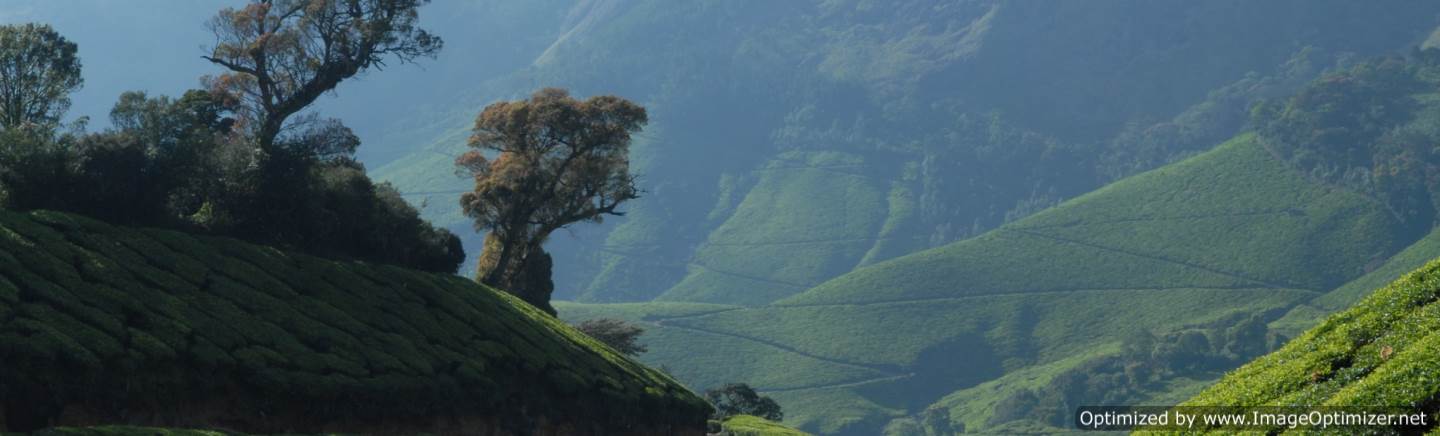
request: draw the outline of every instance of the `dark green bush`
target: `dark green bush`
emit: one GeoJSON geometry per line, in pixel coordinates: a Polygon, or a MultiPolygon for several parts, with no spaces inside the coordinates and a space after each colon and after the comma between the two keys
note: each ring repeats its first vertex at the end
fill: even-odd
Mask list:
{"type": "Polygon", "coordinates": [[[360,140],[336,121],[305,120],[298,132],[284,137],[272,154],[260,153],[244,136],[233,134],[225,105],[204,91],[190,91],[178,100],[146,97],[143,93],[125,93],[112,111],[115,130],[94,134],[61,134],[35,129],[16,129],[0,133],[0,207],[17,210],[47,209],[74,212],[125,225],[169,228],[229,236],[260,243],[283,246],[331,257],[360,259],[437,272],[455,272],[464,255],[459,239],[446,230],[432,227],[387,184],[375,185],[352,156],[360,140]]]}

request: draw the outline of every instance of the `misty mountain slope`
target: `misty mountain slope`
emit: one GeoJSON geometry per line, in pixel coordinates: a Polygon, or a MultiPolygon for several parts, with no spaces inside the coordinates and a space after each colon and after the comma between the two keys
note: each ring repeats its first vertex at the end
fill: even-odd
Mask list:
{"type": "MultiPolygon", "coordinates": [[[[1128,336],[1230,324],[1256,315],[1266,322],[1364,273],[1364,266],[1407,245],[1394,219],[1374,200],[1315,182],[1289,168],[1258,145],[1253,135],[1244,135],[1199,156],[1127,179],[972,239],[860,268],[791,298],[761,307],[731,309],[675,318],[650,318],[651,332],[658,337],[680,331],[721,335],[764,345],[772,353],[799,354],[874,371],[872,378],[825,377],[829,383],[798,389],[761,381],[816,376],[811,370],[776,366],[740,379],[724,365],[696,367],[694,361],[748,362],[761,357],[658,341],[645,361],[670,367],[688,384],[698,389],[733,380],[749,380],[785,404],[789,424],[822,434],[873,434],[892,420],[916,414],[952,392],[1020,373],[1029,382],[1008,384],[985,398],[992,405],[1023,387],[1048,384],[1055,376],[1117,353],[1128,336]],[[669,361],[670,346],[682,346],[688,357],[669,361]]],[[[613,307],[628,307],[630,319],[648,320],[632,311],[645,305],[562,305],[561,315],[615,313],[613,307]]],[[[993,409],[981,417],[952,412],[952,419],[972,430],[1006,424],[988,421],[993,409]]],[[[1165,395],[1167,387],[1149,387],[1135,396],[1165,395]]],[[[1215,377],[1202,371],[1194,377],[1215,377]]]]}
{"type": "Polygon", "coordinates": [[[1430,262],[1367,296],[1353,307],[1332,315],[1279,350],[1245,365],[1182,405],[1191,406],[1377,406],[1429,411],[1440,399],[1440,361],[1434,358],[1440,350],[1440,309],[1435,303],[1440,297],[1440,262],[1430,262]]]}
{"type": "Polygon", "coordinates": [[[1202,156],[1129,178],[1007,226],[982,237],[863,268],[777,303],[781,306],[873,302],[1053,290],[1068,286],[1075,288],[1170,286],[1289,288],[1325,292],[1364,272],[1361,267],[1372,260],[1385,258],[1403,243],[1387,232],[1396,225],[1378,203],[1347,192],[1315,184],[1268,155],[1248,134],[1202,156]],[[1097,255],[1127,261],[1098,263],[1092,258],[1097,255]],[[1054,273],[1036,275],[1034,266],[1054,273]],[[1014,253],[1009,256],[994,256],[1001,249],[1014,253]],[[1089,274],[1065,274],[1085,268],[1089,274]]]}
{"type": "Polygon", "coordinates": [[[752,305],[764,304],[818,284],[814,279],[841,274],[855,268],[857,261],[878,243],[876,236],[891,214],[885,180],[867,174],[868,165],[858,156],[835,152],[819,153],[797,153],[785,155],[752,173],[756,180],[733,211],[716,210],[730,215],[696,250],[688,275],[667,292],[657,297],[657,301],[695,301],[752,305]]]}
{"type": "Polygon", "coordinates": [[[457,87],[458,102],[423,114],[424,121],[400,123],[375,147],[410,150],[373,173],[396,183],[429,219],[465,235],[473,251],[479,240],[454,204],[469,182],[454,178],[450,158],[461,151],[471,119],[488,102],[522,97],[540,86],[569,86],[577,95],[616,94],[648,106],[652,121],[631,152],[646,195],[627,207],[627,216],[553,237],[549,249],[556,259],[557,297],[593,302],[666,300],[758,304],[794,295],[850,269],[974,236],[1130,174],[1205,150],[1240,130],[1249,104],[1258,98],[1284,94],[1352,54],[1366,55],[1407,48],[1430,35],[1439,6],[1421,2],[1368,3],[1119,1],[1053,4],[1003,1],[948,2],[908,1],[884,5],[866,1],[788,2],[743,1],[676,4],[651,0],[577,2],[558,28],[546,27],[553,40],[531,65],[503,77],[457,87]],[[781,175],[775,168],[818,159],[844,161],[845,174],[805,168],[781,175]],[[857,194],[848,205],[828,196],[841,190],[857,194]]]}

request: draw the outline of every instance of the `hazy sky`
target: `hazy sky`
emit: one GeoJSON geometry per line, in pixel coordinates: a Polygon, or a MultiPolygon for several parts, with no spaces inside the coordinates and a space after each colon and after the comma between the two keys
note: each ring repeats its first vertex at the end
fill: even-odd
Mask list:
{"type": "Polygon", "coordinates": [[[152,93],[175,95],[196,86],[200,75],[218,71],[200,57],[213,39],[204,22],[223,6],[242,3],[238,1],[112,0],[4,0],[0,5],[0,23],[40,22],[49,24],[64,36],[77,44],[84,69],[85,87],[72,96],[71,119],[83,115],[92,117],[92,130],[109,126],[108,111],[122,90],[142,90],[152,93]]]}
{"type": "MultiPolygon", "coordinates": [[[[222,71],[203,59],[214,39],[206,24],[221,8],[246,4],[246,0],[0,0],[0,23],[40,22],[49,24],[64,36],[78,45],[85,81],[84,88],[72,95],[72,106],[66,120],[90,116],[89,130],[96,131],[109,127],[108,113],[120,93],[129,90],[141,90],[151,94],[176,96],[199,85],[199,77],[222,71]]],[[[424,60],[421,65],[392,65],[382,73],[368,74],[345,81],[337,91],[322,99],[315,107],[328,116],[341,118],[364,139],[376,132],[382,122],[397,118],[426,97],[428,80],[417,80],[417,73],[433,79],[430,74],[444,62],[458,60],[448,55],[465,46],[448,41],[446,49],[439,60],[424,60]]],[[[421,11],[422,27],[437,22],[448,24],[454,14],[431,5],[421,11]]],[[[458,0],[452,1],[444,7],[458,8],[458,0]]]]}

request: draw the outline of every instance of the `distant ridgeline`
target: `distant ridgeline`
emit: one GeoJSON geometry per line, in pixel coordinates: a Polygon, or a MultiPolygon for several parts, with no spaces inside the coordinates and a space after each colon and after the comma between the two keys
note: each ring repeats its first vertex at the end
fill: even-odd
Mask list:
{"type": "Polygon", "coordinates": [[[192,236],[177,232],[121,228],[65,213],[0,213],[0,431],[30,431],[45,427],[121,424],[220,429],[248,432],[339,432],[409,434],[703,434],[710,406],[669,377],[636,363],[516,299],[459,277],[356,262],[339,262],[218,238],[192,236]]]}

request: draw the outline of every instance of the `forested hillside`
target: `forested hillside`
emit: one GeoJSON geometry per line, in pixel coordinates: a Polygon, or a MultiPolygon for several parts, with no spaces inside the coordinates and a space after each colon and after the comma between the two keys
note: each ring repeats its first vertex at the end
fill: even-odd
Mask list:
{"type": "Polygon", "coordinates": [[[1438,7],[1424,2],[1177,2],[1119,1],[1056,4],[1000,1],[879,3],[864,1],[673,3],[635,0],[574,2],[561,22],[534,21],[555,38],[528,66],[501,78],[464,84],[464,101],[424,113],[371,144],[385,150],[414,150],[374,170],[376,177],[394,182],[433,221],[466,236],[472,259],[480,244],[453,200],[468,186],[449,171],[478,109],[490,101],[523,95],[540,86],[566,86],[580,95],[612,93],[644,103],[653,115],[632,156],[646,194],[621,218],[552,238],[558,297],[594,302],[666,300],[755,305],[786,298],[857,267],[974,236],[1123,177],[1211,148],[1243,127],[1250,102],[1285,95],[1326,69],[1377,53],[1406,50],[1429,36],[1438,7]]]}

